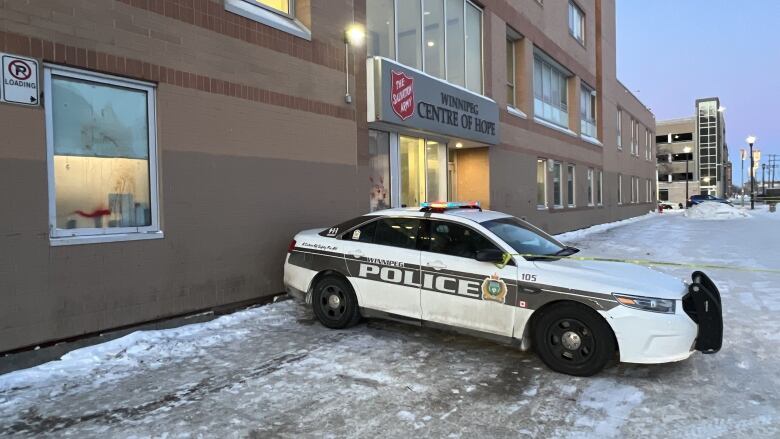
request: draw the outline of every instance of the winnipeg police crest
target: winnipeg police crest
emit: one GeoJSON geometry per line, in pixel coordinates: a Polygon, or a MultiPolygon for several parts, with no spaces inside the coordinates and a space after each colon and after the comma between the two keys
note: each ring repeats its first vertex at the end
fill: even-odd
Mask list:
{"type": "Polygon", "coordinates": [[[485,300],[495,301],[501,303],[505,303],[507,292],[507,287],[504,281],[502,281],[496,272],[493,275],[485,279],[481,285],[482,299],[485,300]]]}

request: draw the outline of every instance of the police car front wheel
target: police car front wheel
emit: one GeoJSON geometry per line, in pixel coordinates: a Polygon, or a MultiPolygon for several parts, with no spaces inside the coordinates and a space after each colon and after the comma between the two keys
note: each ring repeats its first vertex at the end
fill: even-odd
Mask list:
{"type": "Polygon", "coordinates": [[[594,311],[577,303],[563,303],[543,312],[536,321],[533,329],[535,349],[542,360],[547,366],[558,372],[579,376],[591,376],[602,370],[610,360],[614,358],[616,347],[612,331],[608,324],[594,311]]]}
{"type": "Polygon", "coordinates": [[[336,329],[343,329],[357,324],[360,318],[357,299],[351,287],[346,280],[336,276],[327,276],[319,281],[314,288],[312,296],[312,300],[313,310],[319,321],[326,327],[336,329]]]}

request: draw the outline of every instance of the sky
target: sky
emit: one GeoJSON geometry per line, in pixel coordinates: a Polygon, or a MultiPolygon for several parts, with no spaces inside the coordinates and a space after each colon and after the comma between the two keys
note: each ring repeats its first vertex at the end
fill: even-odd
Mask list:
{"type": "MultiPolygon", "coordinates": [[[[768,153],[780,154],[780,8],[780,0],[617,0],[617,77],[652,110],[658,120],[693,116],[696,98],[717,96],[725,110],[726,138],[734,168],[734,183],[738,184],[740,177],[739,149],[748,147],[744,140],[750,133],[759,138],[753,147],[762,150],[762,164],[768,153]]],[[[755,177],[761,178],[760,168],[755,177]]],[[[775,171],[780,176],[780,166],[775,171]]]]}

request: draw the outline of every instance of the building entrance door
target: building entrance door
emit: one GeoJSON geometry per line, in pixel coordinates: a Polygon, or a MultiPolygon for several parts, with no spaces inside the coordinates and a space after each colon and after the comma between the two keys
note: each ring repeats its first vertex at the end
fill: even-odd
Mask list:
{"type": "Polygon", "coordinates": [[[399,136],[398,150],[399,156],[398,169],[400,188],[400,206],[418,207],[422,201],[447,201],[447,144],[441,142],[414,137],[399,136]]]}

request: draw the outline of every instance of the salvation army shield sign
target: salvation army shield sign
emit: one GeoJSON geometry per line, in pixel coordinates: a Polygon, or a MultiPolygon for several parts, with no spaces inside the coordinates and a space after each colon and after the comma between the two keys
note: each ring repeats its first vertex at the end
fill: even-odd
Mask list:
{"type": "Polygon", "coordinates": [[[398,72],[392,69],[391,74],[391,104],[393,111],[401,120],[405,120],[411,117],[414,113],[414,91],[413,87],[414,79],[403,72],[398,72]]]}

